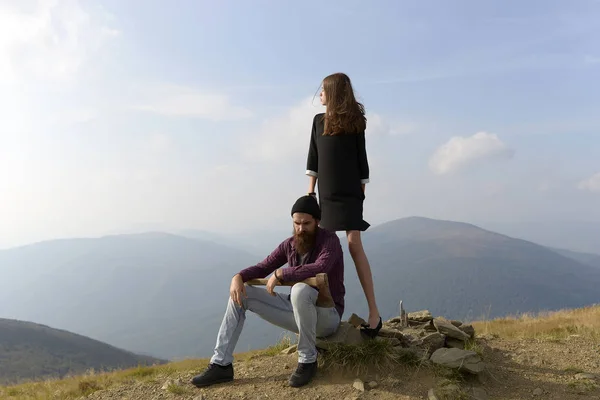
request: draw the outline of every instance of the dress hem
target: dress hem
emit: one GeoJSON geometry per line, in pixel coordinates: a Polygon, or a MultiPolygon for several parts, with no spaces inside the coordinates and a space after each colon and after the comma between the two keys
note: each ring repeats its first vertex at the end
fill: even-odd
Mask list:
{"type": "Polygon", "coordinates": [[[360,227],[350,227],[340,226],[330,227],[322,225],[318,225],[322,228],[332,232],[342,232],[355,231],[359,231],[363,232],[367,230],[371,225],[367,222],[363,220],[360,227]]]}

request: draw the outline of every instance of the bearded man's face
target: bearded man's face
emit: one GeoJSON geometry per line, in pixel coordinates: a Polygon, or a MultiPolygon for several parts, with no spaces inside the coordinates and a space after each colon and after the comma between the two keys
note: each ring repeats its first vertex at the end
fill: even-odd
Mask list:
{"type": "Polygon", "coordinates": [[[304,254],[310,250],[314,246],[315,242],[318,223],[316,219],[309,214],[301,213],[294,213],[293,217],[294,233],[294,241],[296,249],[300,254],[304,254]]]}

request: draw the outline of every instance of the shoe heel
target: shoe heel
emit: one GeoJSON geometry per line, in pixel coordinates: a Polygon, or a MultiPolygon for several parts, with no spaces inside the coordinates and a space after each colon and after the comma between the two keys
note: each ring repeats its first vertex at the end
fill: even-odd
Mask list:
{"type": "Polygon", "coordinates": [[[361,332],[368,336],[368,337],[373,339],[377,336],[382,327],[382,319],[380,316],[379,321],[379,322],[376,328],[369,328],[369,324],[363,324],[361,328],[361,332]]]}

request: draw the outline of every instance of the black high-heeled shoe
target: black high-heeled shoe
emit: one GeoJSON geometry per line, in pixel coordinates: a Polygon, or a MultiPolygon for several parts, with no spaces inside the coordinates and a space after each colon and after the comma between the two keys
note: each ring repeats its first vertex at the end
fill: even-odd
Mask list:
{"type": "Polygon", "coordinates": [[[379,322],[376,328],[370,328],[368,323],[361,324],[361,332],[368,336],[370,338],[375,338],[378,334],[382,327],[382,320],[380,316],[379,318],[379,322]]]}

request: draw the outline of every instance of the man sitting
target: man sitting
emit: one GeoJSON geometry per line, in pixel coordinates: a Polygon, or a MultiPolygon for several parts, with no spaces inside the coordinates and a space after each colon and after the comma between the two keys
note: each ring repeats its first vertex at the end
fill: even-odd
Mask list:
{"type": "Polygon", "coordinates": [[[319,228],[320,212],[319,205],[313,196],[303,196],[296,201],[291,210],[294,229],[294,235],[282,242],[266,259],[254,266],[244,269],[232,278],[230,289],[230,298],[217,338],[216,346],[208,368],[202,373],[193,378],[192,383],[198,387],[202,387],[233,380],[233,353],[244,324],[246,311],[250,310],[272,324],[299,334],[298,349],[298,366],[289,379],[289,386],[298,387],[308,384],[316,373],[317,365],[316,337],[324,337],[334,333],[338,328],[344,309],[344,275],[343,254],[339,238],[336,234],[319,228]],[[319,291],[301,281],[319,274],[325,272],[328,276],[330,292],[336,307],[324,308],[315,306],[319,291]],[[290,296],[274,292],[275,287],[280,281],[291,282],[299,282],[292,286],[290,296]],[[251,279],[264,278],[273,272],[264,289],[243,284],[251,279]],[[278,269],[287,263],[289,267],[278,269]]]}

